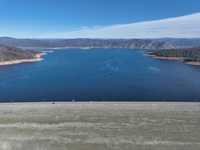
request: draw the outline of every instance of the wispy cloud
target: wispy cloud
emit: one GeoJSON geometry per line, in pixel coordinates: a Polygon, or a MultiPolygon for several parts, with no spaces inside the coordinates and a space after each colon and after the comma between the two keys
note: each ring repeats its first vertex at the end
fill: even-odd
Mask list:
{"type": "Polygon", "coordinates": [[[197,13],[193,14],[180,17],[164,19],[160,20],[151,21],[134,23],[130,24],[122,24],[106,26],[97,26],[89,28],[90,27],[84,27],[71,31],[70,31],[63,33],[56,33],[47,35],[43,35],[42,37],[47,38],[159,38],[164,37],[185,38],[199,38],[200,36],[200,13],[197,13]]]}

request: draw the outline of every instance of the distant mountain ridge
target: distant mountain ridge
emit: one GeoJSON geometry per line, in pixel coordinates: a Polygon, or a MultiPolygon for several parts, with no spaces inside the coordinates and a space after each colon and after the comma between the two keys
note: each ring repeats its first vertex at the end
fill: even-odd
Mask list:
{"type": "Polygon", "coordinates": [[[4,44],[17,47],[33,47],[52,48],[58,47],[73,48],[113,48],[132,49],[168,49],[177,48],[177,46],[164,41],[153,40],[135,39],[87,39],[39,39],[19,39],[7,37],[0,37],[0,44],[4,44]]]}
{"type": "Polygon", "coordinates": [[[172,44],[176,45],[180,47],[200,47],[200,38],[162,38],[158,39],[154,39],[158,41],[163,41],[168,42],[172,44]]]}
{"type": "Polygon", "coordinates": [[[8,37],[0,37],[0,44],[9,45],[9,46],[22,47],[45,47],[43,46],[50,47],[55,47],[55,44],[50,43],[52,42],[47,42],[42,40],[28,39],[20,39],[8,37]]]}

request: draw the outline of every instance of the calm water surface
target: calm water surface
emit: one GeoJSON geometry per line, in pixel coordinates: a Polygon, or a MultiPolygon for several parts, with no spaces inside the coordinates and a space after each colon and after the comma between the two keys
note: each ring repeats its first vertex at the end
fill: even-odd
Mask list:
{"type": "Polygon", "coordinates": [[[200,66],[194,66],[186,65],[180,62],[163,60],[157,60],[143,55],[146,51],[136,50],[100,50],[58,50],[43,57],[44,61],[33,63],[27,63],[0,67],[0,102],[23,101],[86,101],[133,101],[200,101],[200,66]]]}

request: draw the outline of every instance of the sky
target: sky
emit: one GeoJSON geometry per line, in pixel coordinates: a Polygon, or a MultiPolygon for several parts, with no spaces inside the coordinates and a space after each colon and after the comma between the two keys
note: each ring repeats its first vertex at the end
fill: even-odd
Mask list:
{"type": "Polygon", "coordinates": [[[0,0],[0,36],[6,36],[20,38],[158,38],[167,37],[190,38],[200,38],[200,0],[0,0]]]}

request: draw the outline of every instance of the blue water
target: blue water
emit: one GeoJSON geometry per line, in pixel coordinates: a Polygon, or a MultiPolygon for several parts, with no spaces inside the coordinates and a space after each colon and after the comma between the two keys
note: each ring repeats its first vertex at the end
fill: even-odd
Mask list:
{"type": "Polygon", "coordinates": [[[191,66],[175,61],[159,60],[144,56],[145,51],[137,50],[103,50],[100,49],[96,50],[58,50],[43,57],[44,61],[32,63],[26,63],[8,66],[0,66],[0,102],[35,101],[96,101],[166,101],[200,101],[200,66],[191,66]]]}

